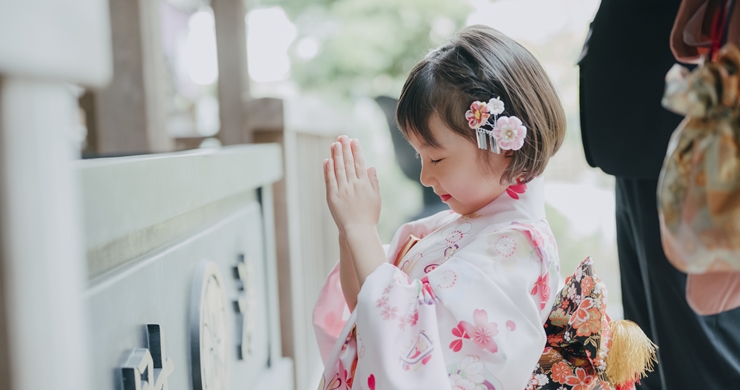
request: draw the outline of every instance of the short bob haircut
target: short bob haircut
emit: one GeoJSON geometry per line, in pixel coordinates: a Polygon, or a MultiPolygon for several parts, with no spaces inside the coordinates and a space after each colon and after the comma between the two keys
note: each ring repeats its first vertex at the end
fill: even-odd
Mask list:
{"type": "MultiPolygon", "coordinates": [[[[542,66],[528,50],[499,31],[485,26],[476,25],[463,28],[446,44],[431,52],[413,68],[403,88],[397,109],[396,118],[398,126],[406,138],[412,133],[430,147],[441,147],[433,137],[428,125],[432,115],[436,112],[447,127],[476,144],[476,132],[469,127],[464,115],[473,101],[487,101],[497,96],[506,104],[503,115],[519,117],[528,129],[524,145],[520,150],[510,153],[509,164],[500,179],[502,183],[512,183],[517,179],[525,183],[542,174],[550,158],[560,147],[565,136],[566,124],[565,114],[561,102],[555,89],[542,66]]],[[[489,151],[480,150],[481,161],[486,161],[489,151]]]]}

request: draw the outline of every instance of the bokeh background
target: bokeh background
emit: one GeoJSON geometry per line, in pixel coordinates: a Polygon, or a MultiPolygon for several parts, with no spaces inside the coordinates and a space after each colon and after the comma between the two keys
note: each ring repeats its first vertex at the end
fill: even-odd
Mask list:
{"type": "Polygon", "coordinates": [[[384,201],[379,230],[384,241],[389,241],[397,227],[419,212],[422,206],[421,190],[417,181],[406,178],[397,164],[386,118],[374,99],[378,96],[398,97],[404,81],[412,66],[430,50],[443,43],[459,28],[473,24],[484,24],[504,32],[526,47],[540,60],[559,91],[567,115],[568,127],[565,144],[550,163],[545,174],[548,217],[557,238],[564,277],[584,257],[593,256],[599,273],[608,285],[610,293],[609,311],[612,317],[621,318],[621,296],[615,234],[613,178],[587,165],[582,149],[579,122],[578,69],[577,64],[589,25],[599,5],[599,0],[347,0],[269,0],[252,2],[247,18],[249,71],[253,96],[295,99],[319,99],[329,102],[341,115],[347,135],[361,139],[371,163],[378,168],[384,201]]]}

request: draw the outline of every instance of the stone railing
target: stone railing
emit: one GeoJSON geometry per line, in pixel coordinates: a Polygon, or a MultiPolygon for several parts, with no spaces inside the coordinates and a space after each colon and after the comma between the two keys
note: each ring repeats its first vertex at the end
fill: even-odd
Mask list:
{"type": "Polygon", "coordinates": [[[272,184],[282,177],[281,150],[275,143],[143,156],[77,161],[75,167],[81,179],[89,281],[84,300],[91,314],[92,368],[84,371],[92,374],[94,389],[139,389],[129,381],[147,377],[155,390],[165,381],[171,389],[293,389],[292,362],[281,354],[274,229],[272,184]]]}

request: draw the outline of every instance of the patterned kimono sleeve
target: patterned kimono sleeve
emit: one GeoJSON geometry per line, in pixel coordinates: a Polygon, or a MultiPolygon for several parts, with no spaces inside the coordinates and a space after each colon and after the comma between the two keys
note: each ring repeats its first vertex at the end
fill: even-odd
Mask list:
{"type": "Polygon", "coordinates": [[[319,350],[323,363],[326,364],[333,347],[337,340],[350,315],[349,309],[344,297],[340,279],[339,268],[339,262],[337,262],[328,276],[325,281],[313,310],[312,315],[312,319],[319,350]]]}
{"type": "Polygon", "coordinates": [[[353,389],[497,389],[521,390],[525,388],[539,359],[546,341],[542,323],[542,300],[552,303],[548,294],[534,288],[543,280],[542,273],[548,274],[548,269],[532,242],[531,235],[513,229],[490,233],[481,233],[467,245],[421,279],[412,279],[391,264],[384,264],[367,278],[358,297],[356,324],[358,359],[353,389]]]}
{"type": "MultiPolygon", "coordinates": [[[[325,281],[313,310],[313,324],[322,360],[325,364],[342,330],[350,316],[349,310],[342,291],[339,270],[339,261],[337,263],[327,277],[325,281]]],[[[443,212],[428,218],[402,225],[396,232],[390,245],[383,245],[389,259],[394,259],[407,237],[411,234],[422,236],[435,228],[443,218],[447,216],[450,212],[443,212]]]]}

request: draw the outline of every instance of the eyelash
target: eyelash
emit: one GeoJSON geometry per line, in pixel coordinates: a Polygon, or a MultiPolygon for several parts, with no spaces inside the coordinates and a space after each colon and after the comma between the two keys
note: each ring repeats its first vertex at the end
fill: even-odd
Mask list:
{"type": "MultiPolygon", "coordinates": [[[[442,161],[442,159],[434,160],[430,159],[430,162],[435,165],[442,161]]],[[[418,153],[417,152],[415,157],[418,159],[420,159],[420,154],[418,153]]]]}

